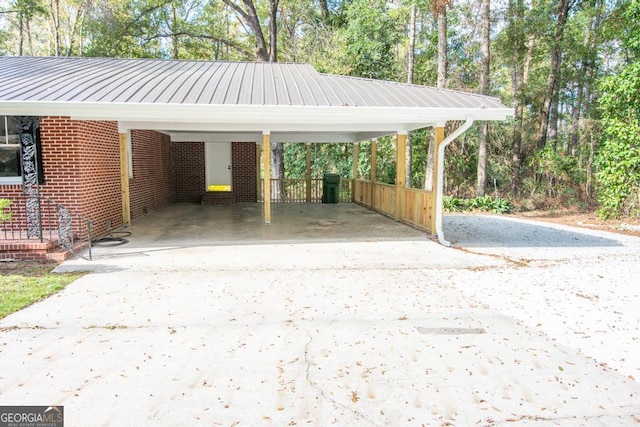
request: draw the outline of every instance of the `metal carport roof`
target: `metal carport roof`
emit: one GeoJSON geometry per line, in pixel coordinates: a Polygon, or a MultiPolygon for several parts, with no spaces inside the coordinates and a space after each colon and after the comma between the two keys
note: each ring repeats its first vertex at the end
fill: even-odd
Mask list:
{"type": "Polygon", "coordinates": [[[261,140],[262,132],[269,131],[273,142],[354,142],[388,134],[443,124],[451,120],[503,120],[514,113],[496,98],[450,90],[401,83],[323,74],[306,64],[99,58],[41,57],[0,57],[0,115],[65,115],[77,119],[118,121],[122,130],[141,128],[158,130],[171,134],[174,140],[192,140],[197,136],[210,141],[261,140]]]}

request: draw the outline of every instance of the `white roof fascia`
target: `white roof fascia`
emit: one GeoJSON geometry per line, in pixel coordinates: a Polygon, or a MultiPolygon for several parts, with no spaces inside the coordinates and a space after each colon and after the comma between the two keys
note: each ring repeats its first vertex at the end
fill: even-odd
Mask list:
{"type": "MultiPolygon", "coordinates": [[[[214,143],[229,142],[262,142],[262,132],[170,132],[172,142],[210,142],[214,143]]],[[[356,133],[350,132],[333,132],[329,133],[311,132],[273,132],[271,135],[271,142],[297,143],[316,142],[334,143],[347,142],[356,142],[358,137],[356,133]]]]}
{"type": "MultiPolygon", "coordinates": [[[[446,108],[386,107],[268,106],[171,104],[106,103],[30,101],[0,101],[0,115],[62,115],[81,120],[111,120],[188,123],[202,123],[234,125],[228,127],[229,131],[253,130],[252,125],[282,125],[281,130],[295,130],[295,124],[318,125],[317,129],[305,129],[309,130],[332,131],[326,125],[353,124],[365,125],[372,124],[433,123],[454,120],[465,120],[467,116],[472,115],[479,121],[490,120],[504,120],[513,114],[513,108],[446,108]]],[[[394,126],[395,130],[411,130],[401,126],[394,126]]]]}

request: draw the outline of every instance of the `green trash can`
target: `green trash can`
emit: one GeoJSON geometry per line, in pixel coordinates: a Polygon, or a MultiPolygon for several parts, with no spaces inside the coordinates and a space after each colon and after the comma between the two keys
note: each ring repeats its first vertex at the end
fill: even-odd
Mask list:
{"type": "Polygon", "coordinates": [[[323,184],[322,203],[339,203],[339,196],[340,174],[323,174],[323,184]]]}

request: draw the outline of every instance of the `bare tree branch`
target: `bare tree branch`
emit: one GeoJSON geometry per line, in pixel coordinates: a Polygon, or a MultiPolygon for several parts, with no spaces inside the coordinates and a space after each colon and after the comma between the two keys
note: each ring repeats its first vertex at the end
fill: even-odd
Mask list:
{"type": "Polygon", "coordinates": [[[147,37],[144,40],[144,44],[156,39],[165,38],[171,38],[176,37],[185,36],[197,39],[202,39],[211,40],[217,42],[223,43],[232,48],[243,54],[248,58],[253,58],[253,53],[241,45],[237,43],[230,40],[206,34],[198,34],[192,33],[188,31],[180,31],[182,32],[168,33],[162,33],[147,37]]]}

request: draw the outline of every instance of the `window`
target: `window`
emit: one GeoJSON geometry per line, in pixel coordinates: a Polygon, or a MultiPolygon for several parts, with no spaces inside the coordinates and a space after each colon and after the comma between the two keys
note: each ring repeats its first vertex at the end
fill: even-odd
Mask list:
{"type": "Polygon", "coordinates": [[[20,150],[20,144],[18,130],[9,116],[0,116],[0,182],[20,182],[21,173],[20,150]]]}
{"type": "MultiPolygon", "coordinates": [[[[18,184],[22,183],[22,173],[21,142],[17,122],[18,117],[6,116],[0,116],[0,184],[18,184]]],[[[38,124],[38,118],[32,117],[20,117],[20,121],[27,120],[33,133],[33,140],[36,150],[34,159],[37,166],[39,184],[44,183],[41,155],[40,138],[40,130],[38,124]]]]}

